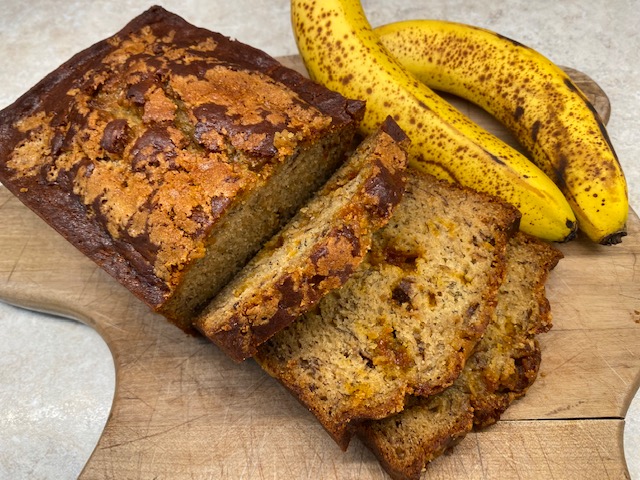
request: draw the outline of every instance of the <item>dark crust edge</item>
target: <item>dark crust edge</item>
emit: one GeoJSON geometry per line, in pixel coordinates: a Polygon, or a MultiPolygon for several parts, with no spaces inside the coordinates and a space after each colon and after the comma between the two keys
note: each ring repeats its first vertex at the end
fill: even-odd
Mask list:
{"type": "Polygon", "coordinates": [[[132,20],[117,33],[76,54],[45,77],[13,103],[0,112],[0,182],[25,205],[32,210],[79,250],[121,283],[142,301],[156,311],[162,306],[170,294],[168,286],[154,275],[152,266],[130,243],[113,239],[96,220],[87,217],[86,207],[76,200],[72,193],[60,185],[44,185],[30,181],[11,180],[12,172],[6,165],[7,159],[19,141],[21,134],[11,126],[18,120],[41,110],[46,111],[50,99],[66,92],[73,79],[89,70],[114,48],[107,41],[116,36],[126,36],[148,25],[158,29],[179,29],[186,35],[210,35],[222,44],[232,46],[228,50],[233,53],[238,64],[262,72],[290,88],[312,105],[333,118],[331,130],[355,125],[364,116],[364,102],[347,99],[306,78],[297,72],[282,65],[274,58],[260,50],[211,31],[197,27],[159,6],[153,6],[132,20]]]}

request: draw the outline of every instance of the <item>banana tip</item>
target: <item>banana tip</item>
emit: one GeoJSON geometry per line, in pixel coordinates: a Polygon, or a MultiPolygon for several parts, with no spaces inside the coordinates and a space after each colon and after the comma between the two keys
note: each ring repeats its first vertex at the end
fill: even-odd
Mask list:
{"type": "Polygon", "coordinates": [[[561,243],[565,243],[569,242],[573,240],[577,237],[578,228],[577,227],[577,223],[574,221],[567,219],[566,223],[566,227],[569,229],[569,233],[567,235],[561,242],[561,243]]]}
{"type": "Polygon", "coordinates": [[[609,246],[618,244],[622,242],[622,237],[626,236],[627,234],[626,228],[606,236],[597,243],[601,243],[600,244],[609,246]]]}

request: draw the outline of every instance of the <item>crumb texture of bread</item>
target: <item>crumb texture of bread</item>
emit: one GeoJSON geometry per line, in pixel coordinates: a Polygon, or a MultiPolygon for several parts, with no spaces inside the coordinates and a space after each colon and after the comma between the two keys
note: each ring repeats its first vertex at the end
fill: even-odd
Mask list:
{"type": "Polygon", "coordinates": [[[411,397],[402,412],[384,419],[361,422],[353,427],[357,435],[372,451],[393,479],[418,480],[428,464],[457,443],[474,427],[481,428],[495,423],[514,400],[524,395],[536,378],[541,359],[536,335],[551,328],[551,314],[545,292],[545,284],[550,272],[562,257],[561,252],[551,245],[518,232],[510,239],[507,250],[507,263],[505,279],[499,290],[495,313],[485,332],[455,383],[441,393],[430,397],[411,397]]]}
{"type": "Polygon", "coordinates": [[[342,285],[362,262],[370,247],[373,233],[386,224],[404,192],[407,157],[405,148],[407,139],[404,135],[398,140],[387,133],[396,131],[390,124],[394,121],[388,118],[378,131],[366,138],[327,183],[265,247],[233,278],[194,321],[194,326],[223,349],[230,356],[239,362],[255,354],[256,348],[314,306],[326,293],[342,285]]]}
{"type": "Polygon", "coordinates": [[[450,185],[410,168],[405,192],[389,223],[374,234],[372,246],[367,258],[342,287],[327,294],[314,309],[276,335],[259,350],[256,358],[263,368],[287,387],[312,411],[340,446],[345,449],[350,438],[349,425],[355,420],[383,418],[402,410],[408,395],[426,396],[438,393],[454,382],[486,327],[494,310],[497,293],[504,274],[504,256],[507,242],[519,220],[519,213],[511,206],[475,192],[450,185]]]}
{"type": "Polygon", "coordinates": [[[362,102],[350,101],[308,80],[257,49],[193,25],[159,7],[152,7],[111,37],[83,51],[55,70],[0,114],[0,180],[30,208],[148,304],[177,323],[190,323],[190,317],[280,228],[342,162],[364,108],[362,102]]]}

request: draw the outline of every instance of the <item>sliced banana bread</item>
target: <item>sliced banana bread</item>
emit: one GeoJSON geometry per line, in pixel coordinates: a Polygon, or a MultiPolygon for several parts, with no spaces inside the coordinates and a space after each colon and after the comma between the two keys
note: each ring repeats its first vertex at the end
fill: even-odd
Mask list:
{"type": "Polygon", "coordinates": [[[235,360],[240,361],[254,354],[257,347],[311,308],[328,292],[342,285],[362,261],[370,248],[373,232],[386,224],[404,191],[407,160],[405,150],[408,139],[390,117],[378,131],[363,141],[354,153],[311,200],[251,261],[214,299],[194,322],[195,327],[216,343],[235,360]]]}
{"type": "Polygon", "coordinates": [[[405,408],[402,412],[383,419],[366,421],[357,425],[354,430],[360,439],[375,455],[386,472],[395,480],[419,480],[426,465],[456,445],[472,430],[474,417],[469,395],[455,384],[436,395],[425,397],[410,397],[405,408]]]}
{"type": "Polygon", "coordinates": [[[0,179],[15,195],[76,246],[148,304],[184,328],[189,328],[193,316],[284,224],[327,179],[343,161],[365,107],[361,101],[351,101],[303,77],[260,50],[193,25],[159,7],[152,7],[111,37],[83,51],[55,70],[0,114],[0,179]]]}
{"type": "Polygon", "coordinates": [[[260,349],[256,357],[261,366],[294,393],[316,416],[340,446],[345,449],[350,438],[349,423],[363,419],[382,418],[403,409],[406,395],[434,395],[453,383],[493,314],[497,292],[504,275],[504,253],[508,239],[518,224],[519,214],[515,209],[493,198],[439,181],[415,170],[410,170],[404,195],[388,224],[375,233],[369,256],[342,287],[327,294],[312,311],[275,336],[260,349]]]}
{"type": "Polygon", "coordinates": [[[547,299],[545,285],[549,274],[563,256],[559,250],[549,244],[519,232],[510,242],[508,249],[507,275],[499,291],[495,320],[491,323],[462,373],[460,382],[469,393],[474,412],[474,424],[480,428],[495,423],[514,400],[524,395],[537,376],[541,360],[540,348],[535,335],[550,330],[552,323],[550,306],[547,299]]]}
{"type": "Polygon", "coordinates": [[[392,478],[418,480],[426,465],[463,438],[475,425],[479,427],[494,423],[514,400],[523,395],[536,378],[540,362],[540,350],[535,335],[549,329],[551,325],[549,304],[545,294],[545,283],[550,272],[562,256],[560,252],[550,245],[519,232],[510,240],[507,253],[507,271],[505,280],[499,290],[496,314],[456,382],[440,394],[424,398],[412,397],[404,411],[384,419],[364,422],[354,426],[358,437],[373,451],[392,478]]]}

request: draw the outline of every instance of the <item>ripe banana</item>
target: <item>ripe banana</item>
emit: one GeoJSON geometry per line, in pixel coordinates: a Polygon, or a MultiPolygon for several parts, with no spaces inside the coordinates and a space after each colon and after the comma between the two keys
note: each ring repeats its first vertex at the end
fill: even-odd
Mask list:
{"type": "Polygon", "coordinates": [[[578,219],[578,227],[593,241],[604,244],[617,244],[626,233],[626,224],[629,206],[625,178],[602,121],[586,97],[561,69],[539,53],[521,44],[491,31],[467,25],[437,20],[415,20],[391,24],[375,29],[383,45],[412,74],[431,88],[455,94],[479,105],[505,125],[528,151],[532,159],[561,189],[578,219]]]}
{"type": "Polygon", "coordinates": [[[412,76],[384,49],[370,25],[358,0],[291,0],[292,25],[299,51],[311,78],[348,97],[366,100],[367,108],[361,128],[365,134],[372,131],[390,114],[410,138],[409,156],[411,165],[441,178],[501,197],[518,208],[522,214],[521,230],[550,241],[567,241],[575,236],[576,218],[566,200],[558,188],[547,176],[520,153],[477,125],[412,76]]]}

